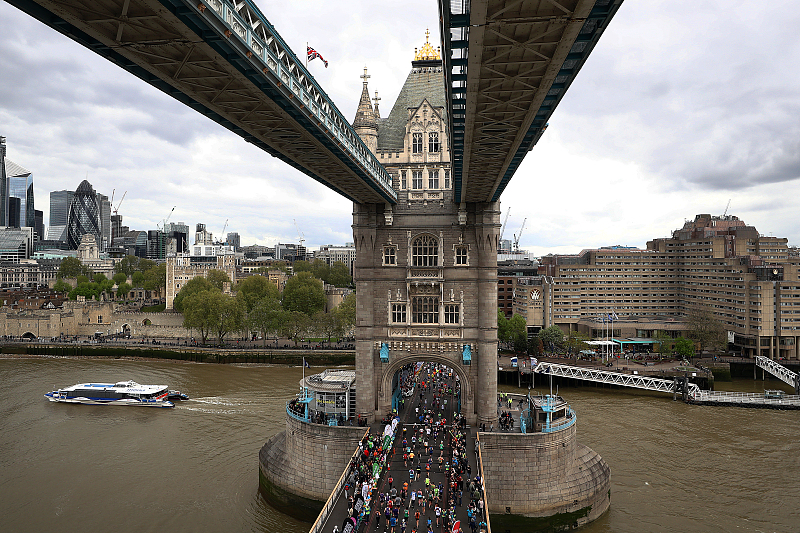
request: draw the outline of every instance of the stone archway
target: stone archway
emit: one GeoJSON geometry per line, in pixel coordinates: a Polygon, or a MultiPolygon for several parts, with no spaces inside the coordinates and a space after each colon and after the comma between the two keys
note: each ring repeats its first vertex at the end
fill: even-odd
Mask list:
{"type": "Polygon", "coordinates": [[[475,373],[468,371],[473,367],[465,367],[460,361],[461,354],[449,355],[451,356],[419,352],[421,353],[409,353],[394,357],[392,361],[382,370],[379,381],[377,394],[379,413],[381,417],[391,409],[392,381],[395,374],[398,370],[409,363],[428,362],[442,364],[454,370],[461,382],[461,412],[467,419],[467,423],[474,424],[476,420],[474,391],[476,390],[476,384],[472,381],[477,379],[475,373]]]}
{"type": "Polygon", "coordinates": [[[30,332],[27,332],[20,336],[21,337],[28,340],[35,340],[37,337],[34,333],[30,332]]]}

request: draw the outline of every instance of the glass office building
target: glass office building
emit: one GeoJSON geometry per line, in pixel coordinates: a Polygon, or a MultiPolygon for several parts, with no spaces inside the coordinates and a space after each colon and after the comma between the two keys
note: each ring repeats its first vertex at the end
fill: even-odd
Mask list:
{"type": "Polygon", "coordinates": [[[75,192],[70,205],[67,224],[67,244],[70,249],[77,249],[83,236],[89,233],[93,234],[97,243],[102,243],[100,211],[97,195],[89,182],[84,179],[75,192]]]}

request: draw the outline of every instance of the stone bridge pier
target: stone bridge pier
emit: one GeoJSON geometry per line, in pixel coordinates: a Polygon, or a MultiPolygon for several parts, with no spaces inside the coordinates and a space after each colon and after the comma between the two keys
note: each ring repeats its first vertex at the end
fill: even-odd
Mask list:
{"type": "Polygon", "coordinates": [[[497,363],[497,251],[499,243],[499,203],[453,203],[450,190],[438,201],[414,200],[403,190],[396,206],[377,204],[354,204],[353,234],[357,252],[354,276],[356,288],[356,359],[357,411],[371,421],[382,418],[390,410],[393,376],[405,364],[420,361],[439,362],[453,368],[462,381],[462,412],[470,423],[494,423],[496,419],[497,363]]]}

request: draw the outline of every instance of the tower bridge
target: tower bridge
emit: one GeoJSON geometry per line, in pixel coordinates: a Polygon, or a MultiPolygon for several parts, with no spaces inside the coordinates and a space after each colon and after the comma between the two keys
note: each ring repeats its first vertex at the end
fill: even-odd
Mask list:
{"type": "MultiPolygon", "coordinates": [[[[621,4],[621,0],[439,0],[441,45],[427,41],[415,54],[408,77],[388,115],[383,118],[371,99],[365,71],[358,110],[351,126],[252,0],[95,0],[83,3],[70,0],[5,0],[354,202],[352,232],[357,252],[354,271],[356,290],[356,412],[370,423],[384,418],[391,408],[395,371],[414,361],[433,361],[451,366],[462,381],[461,411],[470,426],[497,426],[497,253],[499,246],[500,196],[525,156],[543,134],[550,117],[621,4]]],[[[563,432],[536,436],[486,433],[482,456],[490,512],[535,517],[565,515],[571,525],[595,519],[608,508],[609,469],[600,456],[575,441],[575,423],[563,432]],[[562,450],[543,470],[524,458],[547,450],[562,450]],[[546,500],[531,500],[530,493],[545,494],[546,500]]],[[[321,426],[286,415],[287,430],[269,440],[260,453],[260,486],[270,500],[297,508],[322,508],[342,471],[364,433],[358,428],[321,426]],[[314,483],[297,478],[298,472],[310,473],[314,483]]]]}

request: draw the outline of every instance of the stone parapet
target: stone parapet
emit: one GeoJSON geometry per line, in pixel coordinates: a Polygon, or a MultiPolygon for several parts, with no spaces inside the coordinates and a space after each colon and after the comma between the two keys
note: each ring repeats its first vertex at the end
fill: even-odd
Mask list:
{"type": "Polygon", "coordinates": [[[366,429],[358,426],[329,426],[302,422],[286,415],[286,430],[270,438],[264,445],[259,454],[260,487],[267,500],[289,513],[308,520],[310,512],[318,513],[324,504],[351,458],[366,429]]]}
{"type": "Polygon", "coordinates": [[[576,425],[563,430],[550,433],[481,433],[483,466],[493,525],[497,514],[499,520],[512,521],[511,517],[504,518],[499,515],[546,519],[547,527],[556,528],[562,522],[564,527],[572,527],[590,522],[600,516],[609,507],[610,493],[610,469],[603,459],[593,450],[576,442],[576,425]]]}

